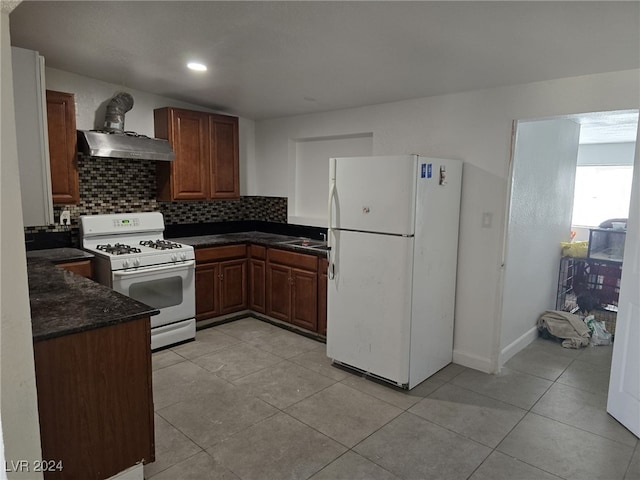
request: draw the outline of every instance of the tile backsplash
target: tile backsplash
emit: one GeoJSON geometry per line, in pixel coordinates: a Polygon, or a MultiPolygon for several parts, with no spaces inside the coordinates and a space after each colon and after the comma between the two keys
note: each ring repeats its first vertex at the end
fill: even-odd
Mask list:
{"type": "MultiPolygon", "coordinates": [[[[156,201],[156,162],[143,160],[108,159],[89,157],[80,157],[78,163],[80,194],[80,204],[66,206],[58,205],[54,207],[54,215],[57,221],[62,210],[69,210],[71,214],[71,236],[77,239],[78,232],[78,219],[80,215],[88,215],[150,211],[159,211],[163,213],[166,225],[246,220],[255,220],[284,223],[287,221],[287,197],[246,196],[231,200],[164,202],[156,201]]],[[[54,232],[66,231],[65,226],[51,225],[25,228],[25,233],[54,232]]]]}

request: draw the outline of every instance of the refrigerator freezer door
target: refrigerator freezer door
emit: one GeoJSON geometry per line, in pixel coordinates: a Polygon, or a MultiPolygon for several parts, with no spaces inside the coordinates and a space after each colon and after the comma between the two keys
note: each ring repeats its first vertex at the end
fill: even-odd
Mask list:
{"type": "Polygon", "coordinates": [[[409,382],[409,366],[412,260],[414,238],[346,231],[335,231],[334,255],[335,267],[335,277],[328,282],[328,304],[327,355],[332,359],[378,376],[403,386],[409,382]]]}
{"type": "Polygon", "coordinates": [[[417,160],[417,155],[400,156],[352,157],[330,159],[331,178],[335,178],[335,192],[332,203],[331,228],[403,235],[414,235],[414,219],[417,160]]]}

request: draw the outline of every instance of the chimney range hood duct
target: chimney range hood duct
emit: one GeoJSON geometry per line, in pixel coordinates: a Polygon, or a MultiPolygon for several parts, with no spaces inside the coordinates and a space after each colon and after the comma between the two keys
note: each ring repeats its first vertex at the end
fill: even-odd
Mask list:
{"type": "Polygon", "coordinates": [[[175,155],[167,140],[151,138],[131,132],[125,132],[124,127],[125,113],[133,108],[133,97],[124,91],[115,95],[107,106],[103,130],[78,131],[78,148],[81,153],[93,157],[154,160],[165,161],[174,161],[175,155]]]}

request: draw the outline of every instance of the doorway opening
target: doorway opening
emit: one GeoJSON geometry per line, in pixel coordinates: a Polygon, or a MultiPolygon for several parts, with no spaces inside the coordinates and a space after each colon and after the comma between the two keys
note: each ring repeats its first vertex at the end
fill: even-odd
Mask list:
{"type": "Polygon", "coordinates": [[[572,230],[576,232],[576,240],[588,240],[589,229],[626,212],[628,217],[629,198],[638,124],[638,110],[587,113],[516,122],[511,170],[510,186],[503,258],[504,266],[498,368],[502,367],[509,359],[537,337],[536,320],[546,310],[556,309],[558,275],[561,257],[561,242],[570,242],[572,230]],[[597,166],[603,171],[623,173],[629,192],[625,195],[621,185],[616,189],[608,185],[595,192],[583,184],[583,172],[597,166]],[[583,211],[605,204],[617,207],[602,207],[600,213],[594,211],[585,223],[599,222],[594,225],[578,225],[574,223],[584,217],[583,211]],[[613,188],[618,198],[602,198],[613,188]],[[625,203],[623,212],[618,209],[621,203],[625,203]]]}
{"type": "MultiPolygon", "coordinates": [[[[603,112],[516,122],[503,257],[504,268],[498,355],[498,369],[510,366],[509,359],[537,338],[536,320],[544,311],[556,309],[558,273],[561,256],[560,243],[570,240],[571,230],[586,228],[591,234],[600,228],[606,233],[625,234],[627,246],[621,249],[626,258],[605,258],[607,268],[617,262],[622,272],[626,261],[628,272],[617,285],[621,308],[614,345],[607,357],[606,372],[602,372],[601,380],[608,391],[607,411],[637,436],[640,431],[640,385],[637,380],[638,356],[635,346],[640,339],[638,286],[640,281],[640,273],[635,266],[640,265],[640,205],[640,149],[638,145],[638,110],[603,112]],[[601,172],[609,172],[614,180],[598,177],[595,186],[576,185],[585,175],[577,175],[579,168],[599,166],[601,172]],[[629,194],[622,195],[623,200],[601,197],[608,191],[613,191],[618,197],[624,185],[628,185],[629,194]],[[579,148],[591,152],[579,161],[579,148]],[[591,211],[585,212],[585,202],[591,202],[591,211]],[[599,160],[593,160],[595,151],[599,152],[599,160]]],[[[594,260],[588,252],[586,261],[594,260]]],[[[562,350],[559,343],[554,346],[562,350]]]]}

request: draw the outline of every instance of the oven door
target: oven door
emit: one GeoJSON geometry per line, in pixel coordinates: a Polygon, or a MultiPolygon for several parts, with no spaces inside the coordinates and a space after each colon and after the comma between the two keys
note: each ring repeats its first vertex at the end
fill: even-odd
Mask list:
{"type": "Polygon", "coordinates": [[[124,270],[112,272],[112,288],[116,291],[160,310],[159,314],[151,317],[151,328],[157,327],[184,320],[195,318],[195,261],[187,261],[181,263],[124,270]]]}

